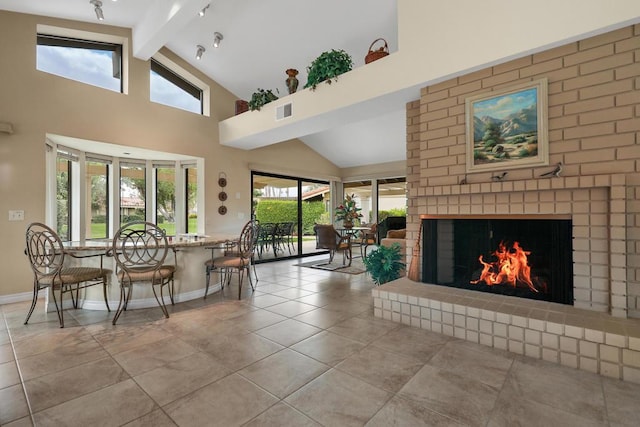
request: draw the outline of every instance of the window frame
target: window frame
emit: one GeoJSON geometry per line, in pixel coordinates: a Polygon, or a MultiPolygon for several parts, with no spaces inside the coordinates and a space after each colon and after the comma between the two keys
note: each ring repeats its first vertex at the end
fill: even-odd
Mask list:
{"type": "MultiPolygon", "coordinates": [[[[69,241],[78,241],[83,243],[89,240],[105,240],[98,238],[92,239],[91,234],[86,228],[87,214],[83,206],[91,201],[87,199],[86,169],[88,163],[96,160],[107,163],[108,169],[107,183],[108,219],[107,239],[113,238],[113,234],[121,225],[120,213],[121,209],[120,194],[121,166],[136,166],[143,167],[145,171],[145,220],[156,223],[157,219],[154,213],[156,205],[156,186],[153,177],[156,168],[175,168],[175,190],[176,236],[186,232],[186,218],[182,217],[187,202],[183,174],[177,172],[189,167],[195,168],[197,172],[196,183],[197,183],[196,198],[199,208],[197,227],[193,232],[204,235],[205,211],[204,159],[196,157],[188,158],[184,156],[179,160],[136,160],[83,151],[59,145],[47,137],[46,150],[46,223],[57,230],[57,171],[58,153],[69,160],[70,176],[68,197],[74,200],[66,202],[71,206],[69,223],[69,241]]],[[[159,159],[169,153],[157,152],[159,159]]]]}
{"type": "MultiPolygon", "coordinates": [[[[151,71],[158,72],[152,69],[152,63],[154,67],[160,67],[164,69],[167,74],[172,76],[168,78],[159,73],[162,77],[179,87],[183,88],[172,80],[174,78],[201,91],[200,103],[201,107],[200,115],[210,117],[210,97],[211,91],[209,85],[161,53],[156,53],[149,61],[150,65],[149,76],[151,76],[151,71]]],[[[189,112],[194,112],[170,105],[159,103],[159,104],[189,112]]],[[[149,83],[149,98],[151,101],[151,80],[149,83]]],[[[158,103],[155,100],[150,102],[158,103]]],[[[192,94],[185,90],[187,93],[192,94]]]]}
{"type": "MultiPolygon", "coordinates": [[[[65,36],[52,34],[46,34],[37,32],[36,46],[48,46],[63,47],[79,49],[108,51],[112,52],[112,77],[119,79],[119,93],[124,93],[123,62],[123,45],[111,42],[88,40],[65,36]]],[[[106,88],[82,81],[73,79],[67,76],[59,75],[58,76],[85,84],[110,90],[109,88],[106,88]]]]}
{"type": "Polygon", "coordinates": [[[155,59],[151,57],[150,62],[150,71],[154,72],[198,100],[200,104],[200,115],[202,115],[204,110],[203,101],[204,91],[181,76],[171,70],[155,59]]]}

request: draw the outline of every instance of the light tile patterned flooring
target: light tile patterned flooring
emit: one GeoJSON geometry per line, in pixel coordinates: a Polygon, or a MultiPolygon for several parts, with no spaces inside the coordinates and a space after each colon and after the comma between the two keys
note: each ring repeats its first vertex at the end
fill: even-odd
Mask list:
{"type": "Polygon", "coordinates": [[[236,285],[203,299],[181,303],[171,308],[171,318],[162,318],[159,307],[125,312],[115,328],[106,312],[67,310],[65,328],[60,330],[55,313],[44,316],[39,304],[28,326],[22,325],[28,302],[0,306],[0,425],[7,426],[175,426],[314,426],[391,426],[447,425],[464,426],[637,426],[640,419],[640,385],[622,382],[509,353],[372,317],[371,279],[365,274],[350,275],[295,266],[299,260],[258,265],[259,283],[255,293],[249,287],[238,302],[236,285]]]}

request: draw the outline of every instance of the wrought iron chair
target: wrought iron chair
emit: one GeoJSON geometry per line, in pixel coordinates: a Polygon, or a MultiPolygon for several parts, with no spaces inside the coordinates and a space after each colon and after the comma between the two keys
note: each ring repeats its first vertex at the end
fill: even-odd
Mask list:
{"type": "Polygon", "coordinates": [[[314,224],[314,231],[316,238],[316,249],[328,249],[330,256],[328,264],[332,262],[336,252],[342,252],[343,256],[343,260],[342,264],[346,266],[350,266],[352,261],[352,255],[351,236],[349,235],[341,236],[335,229],[333,225],[329,224],[314,224]],[[347,258],[348,260],[348,264],[346,264],[347,258]]]}
{"type": "Polygon", "coordinates": [[[74,309],[78,309],[79,297],[79,290],[95,285],[102,284],[104,297],[107,310],[111,312],[107,297],[107,276],[111,274],[111,270],[103,268],[103,254],[86,255],[81,256],[65,250],[62,241],[56,232],[44,224],[35,222],[29,225],[26,232],[26,246],[25,253],[29,258],[34,277],[33,301],[23,324],[27,324],[36,306],[39,291],[50,287],[61,328],[64,328],[63,305],[63,293],[70,293],[74,309]],[[64,267],[66,255],[79,259],[83,258],[100,257],[100,267],[64,267]],[[59,292],[60,302],[59,306],[56,296],[56,291],[59,292]]]}
{"type": "Polygon", "coordinates": [[[261,258],[265,250],[268,251],[271,246],[274,252],[274,257],[277,257],[277,248],[275,240],[275,236],[277,225],[274,223],[261,223],[259,229],[259,233],[257,241],[257,247],[258,257],[261,258]]]}
{"type": "Polygon", "coordinates": [[[278,224],[276,229],[275,236],[275,240],[277,247],[281,248],[283,253],[286,247],[290,255],[292,253],[292,249],[295,250],[293,239],[296,224],[293,222],[284,222],[278,224]]]}
{"type": "Polygon", "coordinates": [[[256,248],[258,235],[258,227],[255,222],[250,221],[245,224],[237,241],[232,243],[226,248],[223,256],[208,260],[205,264],[207,271],[207,279],[204,298],[206,298],[210,282],[210,273],[215,270],[220,271],[222,275],[221,282],[221,289],[224,290],[225,285],[229,285],[231,280],[233,270],[237,270],[239,283],[238,299],[241,298],[243,280],[245,271],[248,275],[251,288],[255,291],[255,286],[251,277],[251,269],[253,265],[255,275],[255,267],[253,263],[253,259],[256,248]]]}
{"type": "Polygon", "coordinates": [[[169,314],[164,301],[163,287],[168,286],[170,300],[173,306],[174,276],[176,269],[176,261],[174,252],[174,265],[164,263],[170,250],[165,231],[154,224],[143,221],[133,221],[122,226],[113,237],[111,253],[116,260],[116,275],[119,280],[121,288],[119,305],[112,322],[114,326],[122,312],[126,309],[132,294],[133,283],[150,283],[155,298],[165,317],[169,319],[169,314]],[[156,286],[160,287],[160,297],[156,291],[156,286]]]}

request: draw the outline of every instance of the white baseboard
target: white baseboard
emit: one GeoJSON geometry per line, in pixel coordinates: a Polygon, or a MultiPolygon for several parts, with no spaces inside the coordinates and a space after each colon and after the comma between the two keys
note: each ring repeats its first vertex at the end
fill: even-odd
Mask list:
{"type": "MultiPolygon", "coordinates": [[[[0,305],[27,301],[31,301],[33,295],[32,291],[23,293],[0,296],[0,305]]],[[[175,303],[184,302],[204,297],[204,288],[180,294],[173,295],[175,303]]],[[[136,309],[154,307],[158,305],[155,298],[147,298],[143,299],[132,299],[128,305],[128,309],[136,309]]],[[[81,299],[77,307],[89,310],[107,310],[103,299],[94,300],[87,300],[81,299]]],[[[209,293],[214,293],[221,290],[220,283],[210,285],[209,293]]],[[[72,308],[72,300],[68,297],[64,299],[63,309],[72,308]]],[[[119,300],[109,300],[108,302],[112,311],[118,308],[119,300]]],[[[55,311],[55,306],[50,298],[47,307],[47,312],[55,311]]],[[[40,292],[39,297],[47,299],[47,289],[40,292]]],[[[165,304],[170,304],[170,300],[167,294],[164,298],[165,304]]]]}

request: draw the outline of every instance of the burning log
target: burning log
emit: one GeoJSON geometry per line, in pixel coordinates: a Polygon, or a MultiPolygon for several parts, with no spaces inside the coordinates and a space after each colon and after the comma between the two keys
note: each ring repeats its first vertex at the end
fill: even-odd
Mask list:
{"type": "Polygon", "coordinates": [[[493,262],[485,262],[482,255],[479,256],[479,262],[483,265],[483,269],[478,280],[469,281],[472,284],[477,284],[483,282],[487,285],[491,286],[496,285],[506,285],[516,287],[518,283],[524,284],[533,292],[538,293],[539,291],[534,285],[531,278],[531,267],[529,266],[527,257],[531,253],[522,249],[518,242],[514,242],[509,248],[504,242],[500,242],[498,249],[492,254],[496,256],[497,260],[493,262]]]}

